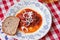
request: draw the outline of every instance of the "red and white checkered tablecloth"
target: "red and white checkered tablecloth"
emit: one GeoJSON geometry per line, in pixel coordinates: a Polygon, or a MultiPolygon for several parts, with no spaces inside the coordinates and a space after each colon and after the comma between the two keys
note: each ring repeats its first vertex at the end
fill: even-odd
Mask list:
{"type": "MultiPolygon", "coordinates": [[[[56,1],[57,2],[51,3],[53,4],[49,3],[45,5],[49,8],[50,12],[51,10],[52,18],[52,25],[50,31],[46,34],[48,35],[46,35],[41,39],[39,40],[60,40],[60,2],[56,1]]],[[[0,21],[3,20],[4,16],[9,8],[16,3],[20,1],[21,0],[0,0],[0,21]]],[[[17,40],[19,39],[15,39],[13,40],[17,40]]],[[[1,37],[0,40],[2,40],[1,37]]],[[[40,0],[39,1],[40,3],[40,0]]]]}

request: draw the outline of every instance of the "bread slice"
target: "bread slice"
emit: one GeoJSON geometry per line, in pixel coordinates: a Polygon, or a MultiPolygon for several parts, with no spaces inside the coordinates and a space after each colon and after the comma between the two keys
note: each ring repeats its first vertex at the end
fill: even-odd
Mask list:
{"type": "Polygon", "coordinates": [[[10,35],[15,35],[16,32],[18,27],[19,21],[20,21],[19,18],[18,18],[14,16],[10,16],[6,18],[2,24],[2,31],[7,34],[10,35]]]}

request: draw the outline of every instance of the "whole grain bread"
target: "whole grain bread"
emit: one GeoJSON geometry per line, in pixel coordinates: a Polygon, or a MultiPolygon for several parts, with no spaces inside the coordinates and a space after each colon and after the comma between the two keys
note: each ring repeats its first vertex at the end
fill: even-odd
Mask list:
{"type": "Polygon", "coordinates": [[[20,21],[19,18],[18,18],[14,16],[10,16],[8,17],[3,21],[2,26],[2,31],[7,34],[10,35],[15,35],[18,27],[19,21],[20,21]]]}

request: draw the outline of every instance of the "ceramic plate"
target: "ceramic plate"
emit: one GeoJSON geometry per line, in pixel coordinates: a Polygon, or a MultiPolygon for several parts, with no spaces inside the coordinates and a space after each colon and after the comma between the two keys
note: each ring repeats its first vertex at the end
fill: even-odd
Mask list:
{"type": "Polygon", "coordinates": [[[40,39],[44,36],[46,35],[49,30],[51,26],[51,22],[52,20],[50,12],[47,7],[43,5],[43,4],[39,2],[29,1],[25,2],[27,1],[22,1],[24,2],[20,2],[12,6],[8,11],[5,17],[5,18],[9,16],[15,16],[21,9],[28,8],[34,9],[35,11],[39,12],[39,13],[42,17],[42,24],[40,28],[36,31],[34,33],[26,34],[25,34],[21,32],[16,32],[18,33],[14,36],[11,36],[7,35],[4,33],[2,31],[1,26],[2,28],[2,23],[3,21],[0,22],[0,27],[1,25],[0,30],[0,35],[2,39],[3,40],[13,40],[13,38],[15,38],[19,40],[35,40],[40,39]]]}

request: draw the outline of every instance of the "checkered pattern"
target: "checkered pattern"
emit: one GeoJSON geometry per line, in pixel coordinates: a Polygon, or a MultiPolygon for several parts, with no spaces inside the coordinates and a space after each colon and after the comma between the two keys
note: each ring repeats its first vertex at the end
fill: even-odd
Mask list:
{"type": "Polygon", "coordinates": [[[49,9],[52,15],[52,25],[50,30],[46,36],[41,39],[42,40],[60,40],[60,2],[57,1],[53,3],[47,3],[46,5],[49,9]]]}
{"type": "MultiPolygon", "coordinates": [[[[51,11],[52,17],[52,25],[50,31],[46,34],[48,35],[46,35],[41,39],[39,40],[60,40],[60,2],[57,1],[52,4],[50,3],[46,4],[46,5],[49,9],[51,11]]],[[[16,3],[20,1],[21,0],[0,0],[0,20],[3,20],[4,16],[10,7],[16,3]]],[[[13,38],[15,39],[13,40],[19,40],[17,39],[13,38]]],[[[41,1],[43,0],[39,0],[39,2],[41,1]]],[[[0,40],[2,40],[1,37],[0,40]]]]}

